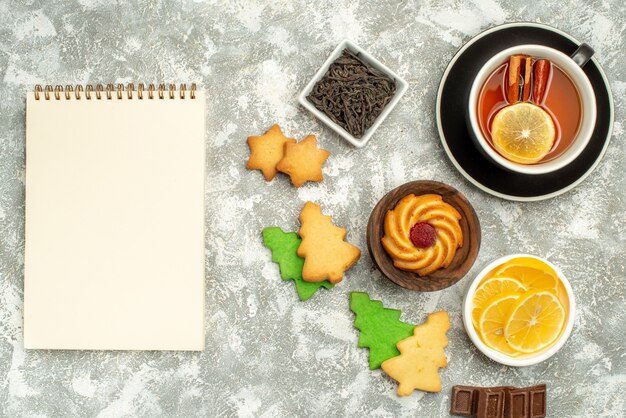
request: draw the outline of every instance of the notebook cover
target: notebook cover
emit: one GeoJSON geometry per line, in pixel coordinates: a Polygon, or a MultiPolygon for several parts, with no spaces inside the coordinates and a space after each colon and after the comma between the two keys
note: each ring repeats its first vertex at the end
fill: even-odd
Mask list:
{"type": "Polygon", "coordinates": [[[27,95],[26,134],[26,173],[24,319],[24,344],[27,349],[160,350],[204,350],[204,179],[205,175],[204,112],[204,93],[198,90],[196,97],[152,99],[106,98],[35,98],[33,92],[27,95]]]}

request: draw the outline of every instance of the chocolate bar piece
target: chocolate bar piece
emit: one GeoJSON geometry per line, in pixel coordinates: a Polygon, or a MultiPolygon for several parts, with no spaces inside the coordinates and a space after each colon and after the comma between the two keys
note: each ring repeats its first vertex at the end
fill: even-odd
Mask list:
{"type": "Polygon", "coordinates": [[[478,392],[476,412],[475,418],[504,418],[505,394],[505,389],[499,387],[497,388],[481,388],[478,392]]]}
{"type": "Polygon", "coordinates": [[[451,414],[471,418],[544,418],[546,414],[546,384],[523,388],[504,386],[485,388],[480,387],[456,385],[452,389],[451,414]]]}
{"type": "Polygon", "coordinates": [[[542,418],[546,416],[546,385],[539,385],[530,389],[530,393],[529,406],[529,418],[542,418]]]}
{"type": "Polygon", "coordinates": [[[453,386],[452,399],[451,414],[466,417],[472,417],[474,414],[474,407],[476,404],[476,397],[478,390],[476,387],[457,385],[453,386]]]}
{"type": "Polygon", "coordinates": [[[504,418],[529,418],[529,414],[528,410],[530,393],[525,389],[512,389],[507,392],[505,404],[506,403],[507,408],[505,410],[504,418]]]}

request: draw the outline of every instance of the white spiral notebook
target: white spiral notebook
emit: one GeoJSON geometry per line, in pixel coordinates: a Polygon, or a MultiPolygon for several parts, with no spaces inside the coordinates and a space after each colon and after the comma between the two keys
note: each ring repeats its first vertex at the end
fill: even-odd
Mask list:
{"type": "Polygon", "coordinates": [[[204,116],[205,93],[185,86],[140,86],[39,87],[27,95],[26,130],[24,345],[28,349],[155,350],[204,350],[204,182],[205,174],[204,116]]]}

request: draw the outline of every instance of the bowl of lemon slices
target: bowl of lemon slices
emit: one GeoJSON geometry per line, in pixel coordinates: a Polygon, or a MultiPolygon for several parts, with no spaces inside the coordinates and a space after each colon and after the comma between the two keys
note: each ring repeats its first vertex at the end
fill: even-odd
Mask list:
{"type": "Polygon", "coordinates": [[[574,322],[575,302],[573,291],[569,281],[558,267],[543,258],[526,254],[514,254],[497,259],[485,267],[470,284],[464,300],[463,319],[465,328],[474,345],[486,356],[499,363],[511,366],[529,366],[544,361],[553,355],[564,345],[572,330],[574,322]]]}

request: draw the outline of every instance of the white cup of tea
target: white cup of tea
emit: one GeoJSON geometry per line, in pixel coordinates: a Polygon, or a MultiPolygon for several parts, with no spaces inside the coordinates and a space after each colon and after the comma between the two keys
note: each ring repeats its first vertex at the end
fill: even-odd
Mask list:
{"type": "MultiPolygon", "coordinates": [[[[596,104],[594,90],[588,78],[581,68],[593,56],[593,49],[584,43],[571,57],[555,49],[546,46],[529,44],[515,46],[499,52],[486,62],[474,79],[469,96],[467,112],[467,122],[470,135],[481,152],[494,163],[508,170],[524,174],[544,174],[558,170],[568,165],[578,157],[588,144],[594,131],[596,120],[596,104]],[[566,75],[573,85],[578,97],[565,97],[558,100],[578,100],[580,107],[580,115],[577,130],[568,141],[569,145],[550,158],[531,164],[523,164],[509,160],[499,153],[492,145],[481,127],[479,111],[479,102],[483,87],[490,77],[501,67],[508,62],[510,57],[517,54],[522,54],[537,58],[548,59],[552,64],[552,71],[561,70],[566,75]]],[[[548,87],[547,96],[551,93],[548,87]]]]}

